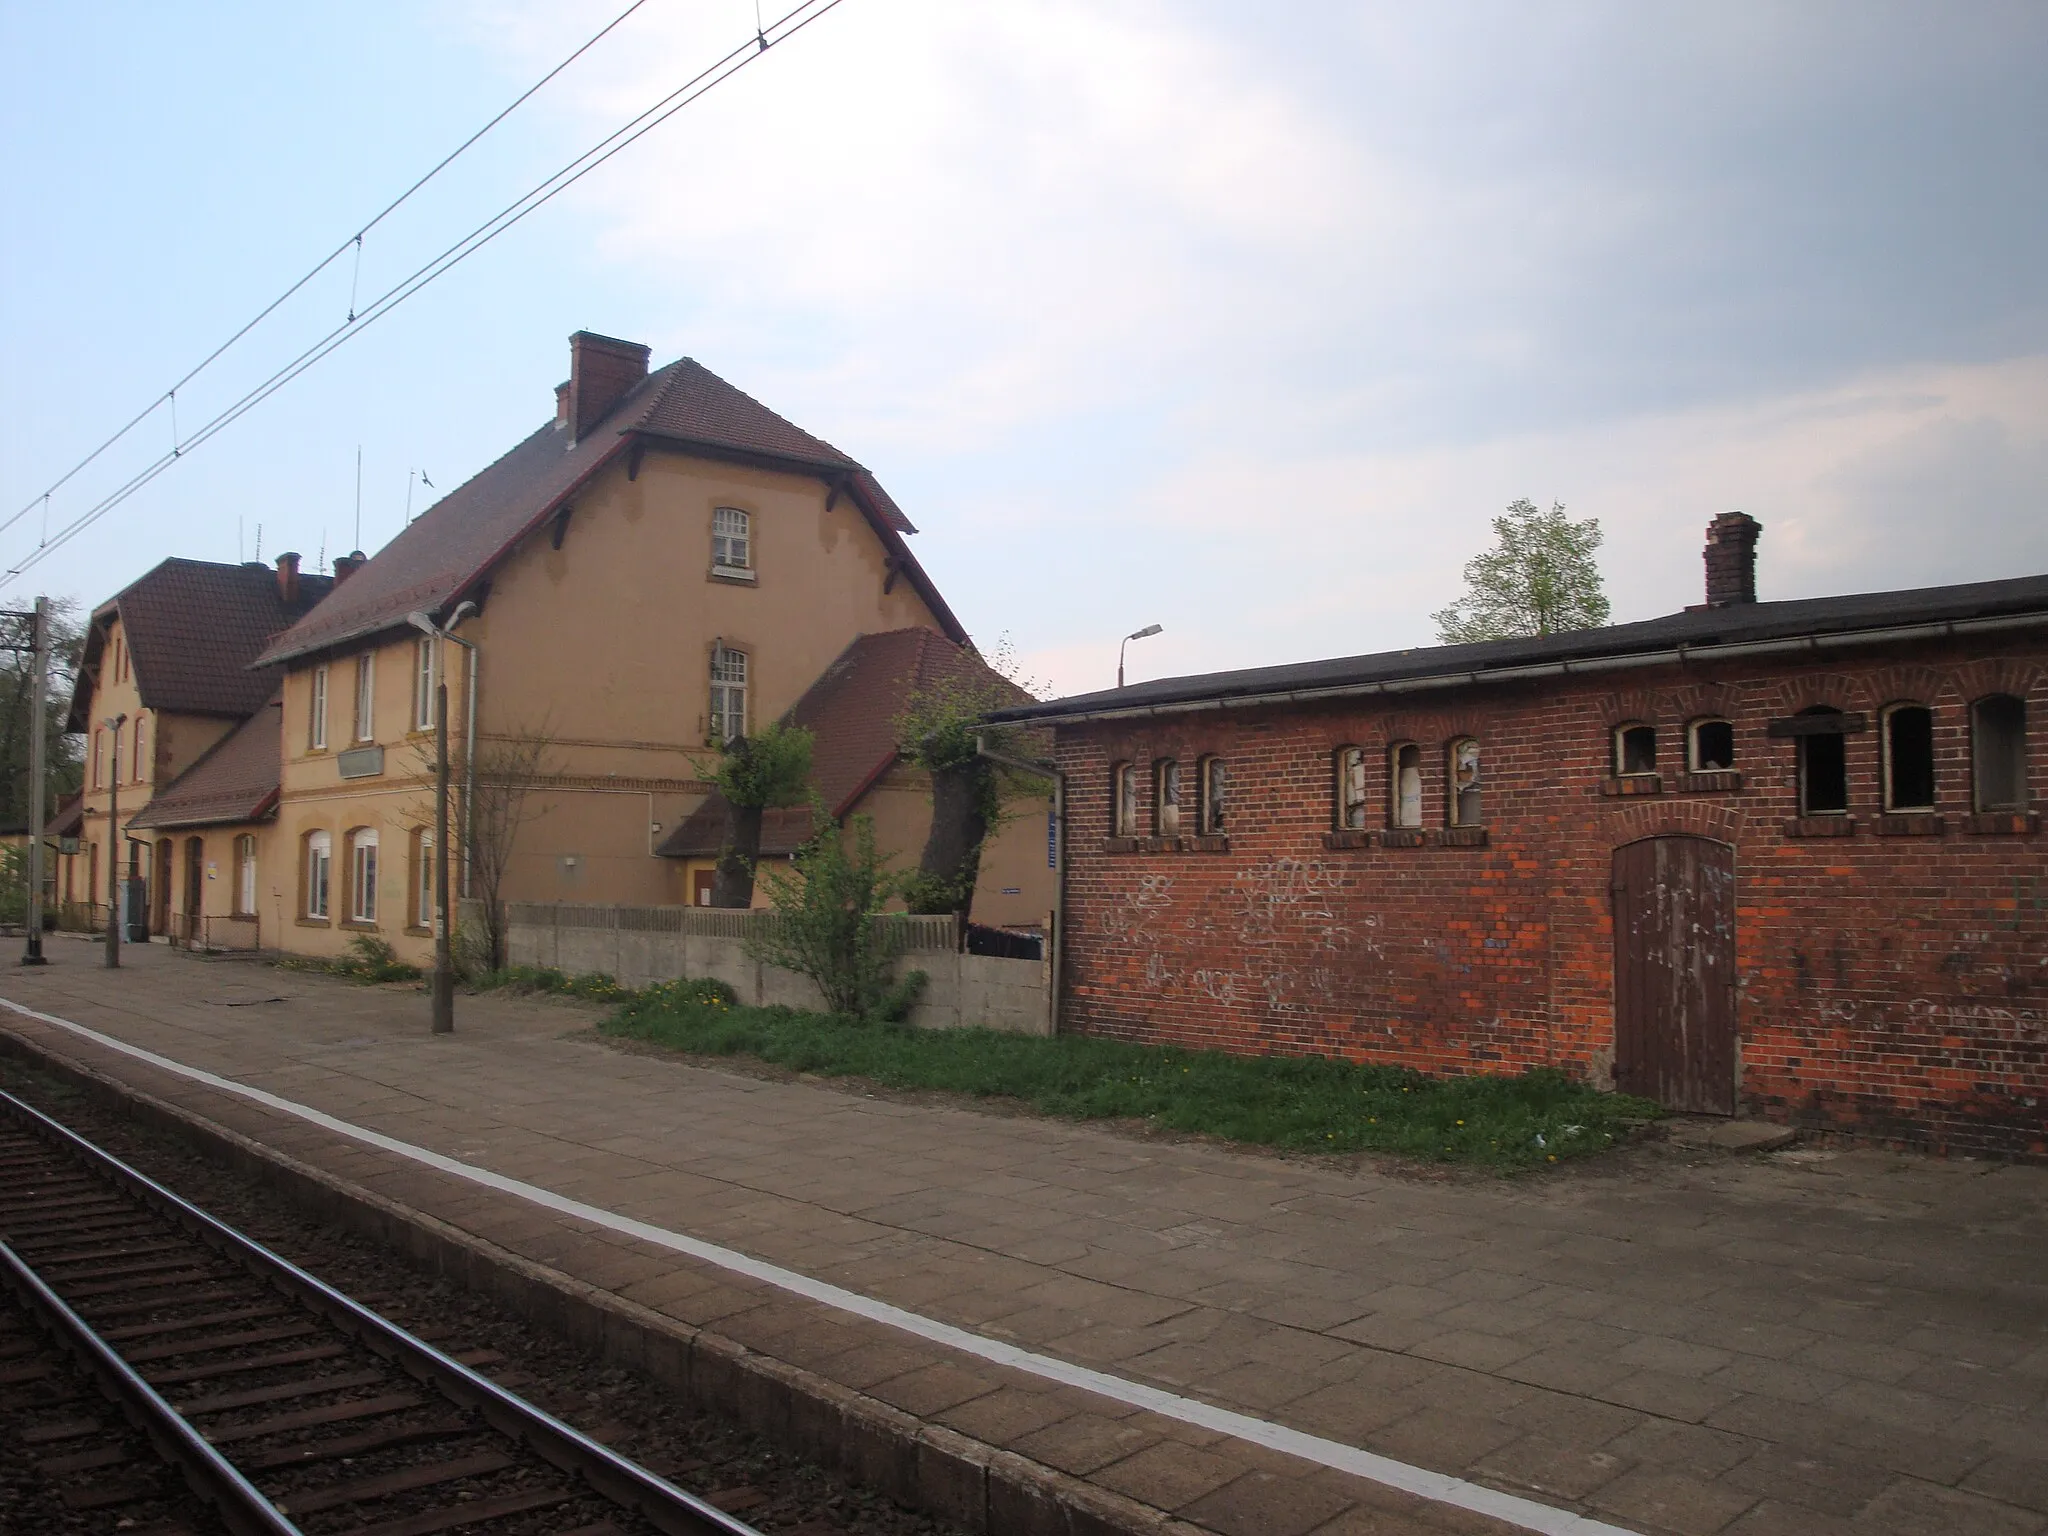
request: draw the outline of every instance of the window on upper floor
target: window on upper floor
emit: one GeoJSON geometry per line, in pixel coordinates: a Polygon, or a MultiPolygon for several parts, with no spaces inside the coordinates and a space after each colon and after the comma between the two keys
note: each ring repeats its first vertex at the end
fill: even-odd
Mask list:
{"type": "Polygon", "coordinates": [[[146,717],[138,713],[132,725],[130,779],[139,784],[147,779],[146,730],[146,717]]]}
{"type": "Polygon", "coordinates": [[[1333,823],[1337,830],[1360,831],[1367,827],[1367,778],[1366,755],[1363,749],[1355,746],[1339,747],[1333,756],[1333,823]]]}
{"type": "Polygon", "coordinates": [[[375,736],[374,703],[375,679],[375,652],[365,650],[356,657],[353,723],[353,739],[359,742],[372,741],[375,736]]]}
{"type": "Polygon", "coordinates": [[[1389,779],[1388,824],[1394,829],[1419,829],[1422,825],[1422,783],[1420,746],[1414,743],[1396,743],[1389,748],[1389,779]]]}
{"type": "Polygon", "coordinates": [[[95,789],[105,787],[104,764],[104,747],[105,731],[96,727],[92,734],[91,757],[91,776],[92,784],[95,789]]]}
{"type": "Polygon", "coordinates": [[[435,726],[436,694],[438,679],[436,675],[436,645],[433,639],[422,635],[415,643],[413,726],[420,731],[432,730],[435,726]]]}
{"type": "Polygon", "coordinates": [[[1690,771],[1700,773],[1731,770],[1734,766],[1734,728],[1726,719],[1704,718],[1691,722],[1688,728],[1688,766],[1690,771]]]}
{"type": "Polygon", "coordinates": [[[1997,694],[1977,700],[1971,710],[1974,808],[1980,812],[2023,811],[2029,802],[2025,702],[2016,696],[1997,694]]]}
{"type": "Polygon", "coordinates": [[[1227,803],[1227,770],[1223,758],[1208,755],[1198,762],[1198,834],[1204,836],[1220,836],[1225,834],[1227,803]]]}
{"type": "Polygon", "coordinates": [[[115,682],[125,682],[129,676],[128,655],[124,637],[116,636],[113,641],[113,673],[115,682]]]}
{"type": "Polygon", "coordinates": [[[1138,834],[1139,794],[1135,764],[1128,762],[1118,762],[1111,767],[1111,817],[1112,835],[1121,838],[1135,838],[1138,834]]]}
{"type": "Polygon", "coordinates": [[[715,744],[738,740],[745,735],[747,726],[748,657],[745,653],[721,644],[713,650],[710,666],[709,734],[715,744]]]}
{"type": "Polygon", "coordinates": [[[1480,761],[1480,744],[1470,737],[1453,741],[1447,751],[1448,802],[1449,824],[1454,827],[1475,827],[1483,824],[1481,796],[1480,761]]]}
{"type": "Polygon", "coordinates": [[[751,515],[743,509],[720,507],[714,510],[712,529],[712,564],[715,573],[751,573],[751,515]]]}
{"type": "Polygon", "coordinates": [[[1935,803],[1935,767],[1932,711],[1918,703],[1902,703],[1890,706],[1883,712],[1883,781],[1885,810],[1896,813],[1933,810],[1935,803]]]}
{"type": "Polygon", "coordinates": [[[1631,723],[1616,727],[1613,736],[1614,773],[1618,776],[1654,774],[1657,770],[1657,740],[1655,726],[1641,723],[1631,723]]]}
{"type": "Polygon", "coordinates": [[[323,750],[327,747],[328,717],[329,667],[323,663],[313,669],[310,686],[308,733],[308,747],[312,750],[323,750]]]}
{"type": "Polygon", "coordinates": [[[1180,812],[1182,787],[1180,765],[1176,759],[1157,760],[1154,765],[1154,833],[1160,837],[1176,836],[1180,829],[1180,812]]]}
{"type": "Polygon", "coordinates": [[[1797,776],[1801,816],[1844,814],[1848,809],[1846,761],[1846,737],[1837,726],[1843,712],[1831,706],[1817,705],[1802,711],[1798,719],[1821,728],[1796,736],[1797,776]]]}

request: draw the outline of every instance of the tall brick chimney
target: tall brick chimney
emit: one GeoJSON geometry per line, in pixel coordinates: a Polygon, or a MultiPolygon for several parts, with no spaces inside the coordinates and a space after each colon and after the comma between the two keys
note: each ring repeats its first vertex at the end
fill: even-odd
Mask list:
{"type": "Polygon", "coordinates": [[[633,387],[647,377],[650,347],[580,330],[571,336],[571,374],[568,386],[568,421],[574,439],[578,440],[596,426],[633,387]]]}
{"type": "Polygon", "coordinates": [[[336,557],[333,563],[333,575],[334,583],[337,587],[360,568],[366,561],[366,557],[362,551],[358,550],[351,554],[336,557]]]}
{"type": "Polygon", "coordinates": [[[1762,524],[1742,512],[1729,512],[1718,515],[1708,526],[1704,551],[1706,604],[1709,609],[1756,603],[1755,551],[1762,524]]]}
{"type": "Polygon", "coordinates": [[[570,385],[569,381],[564,381],[556,386],[556,423],[558,427],[567,425],[569,421],[569,409],[570,385]]]}
{"type": "Polygon", "coordinates": [[[300,592],[300,553],[289,551],[276,556],[277,585],[280,597],[287,609],[298,604],[300,592]]]}

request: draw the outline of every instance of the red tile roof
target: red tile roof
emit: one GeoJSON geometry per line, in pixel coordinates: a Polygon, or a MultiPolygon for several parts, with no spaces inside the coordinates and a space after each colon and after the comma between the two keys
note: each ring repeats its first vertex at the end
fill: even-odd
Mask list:
{"type": "MultiPolygon", "coordinates": [[[[784,717],[787,723],[811,729],[814,739],[812,783],[835,818],[845,817],[897,761],[896,725],[914,693],[949,679],[987,681],[1024,703],[1030,696],[989,667],[974,652],[929,629],[913,628],[859,636],[843,651],[784,717]]],[[[723,836],[727,802],[715,791],[667,837],[656,852],[668,857],[707,857],[718,853],[723,836]]],[[[786,857],[810,835],[809,809],[796,807],[764,815],[762,854],[786,857]]]]}
{"type": "Polygon", "coordinates": [[[635,443],[657,443],[705,456],[798,470],[842,487],[880,537],[893,565],[909,580],[948,632],[964,642],[966,635],[902,537],[915,529],[871,474],[851,458],[787,421],[686,357],[655,372],[629,392],[598,425],[578,439],[552,421],[437,503],[350,577],[334,597],[272,644],[261,659],[277,663],[335,648],[402,624],[413,610],[445,615],[525,536],[556,512],[590,478],[635,443]]]}
{"type": "Polygon", "coordinates": [[[250,822],[273,813],[279,796],[281,768],[281,703],[274,698],[208,751],[134,816],[131,826],[165,829],[250,822]]]}
{"type": "Polygon", "coordinates": [[[275,671],[250,669],[269,642],[319,603],[334,585],[331,576],[300,575],[297,602],[287,605],[280,592],[276,570],[260,564],[225,564],[175,558],[165,560],[95,610],[65,729],[88,730],[92,691],[104,650],[107,620],[119,616],[142,703],[145,709],[243,718],[261,707],[279,685],[275,671]]]}

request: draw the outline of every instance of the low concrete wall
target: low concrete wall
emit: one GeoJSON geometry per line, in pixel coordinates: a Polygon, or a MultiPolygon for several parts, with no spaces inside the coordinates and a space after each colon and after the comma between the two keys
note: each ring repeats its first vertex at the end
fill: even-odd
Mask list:
{"type": "MultiPolygon", "coordinates": [[[[506,948],[512,965],[550,966],[571,973],[602,973],[634,988],[679,978],[715,978],[733,986],[743,1004],[818,1009],[823,999],[809,978],[750,959],[744,948],[750,931],[777,920],[774,913],[683,907],[639,907],[589,904],[509,903],[506,948]]],[[[905,947],[891,970],[897,977],[913,969],[926,971],[929,983],[909,1022],[920,1028],[978,1027],[1034,1035],[1051,1034],[1049,963],[959,953],[951,917],[880,918],[895,926],[905,947]]]]}

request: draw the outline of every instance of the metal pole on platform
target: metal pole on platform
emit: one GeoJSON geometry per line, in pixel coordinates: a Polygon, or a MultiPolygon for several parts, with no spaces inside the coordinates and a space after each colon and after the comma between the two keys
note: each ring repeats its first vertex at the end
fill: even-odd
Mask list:
{"type": "Polygon", "coordinates": [[[118,793],[120,754],[120,730],[126,719],[124,712],[101,722],[112,730],[112,749],[109,780],[110,794],[108,845],[109,916],[105,942],[105,968],[120,968],[120,932],[124,888],[119,857],[124,845],[118,818],[118,793]]]}
{"type": "Polygon", "coordinates": [[[48,647],[49,625],[48,598],[37,597],[33,617],[31,661],[34,670],[31,684],[32,720],[30,759],[27,930],[22,964],[33,966],[47,963],[43,950],[43,891],[45,859],[45,819],[48,647]]]}
{"type": "Polygon", "coordinates": [[[446,630],[424,612],[412,612],[407,620],[429,640],[434,687],[435,733],[435,801],[434,880],[436,920],[434,967],[431,979],[431,1033],[439,1034],[454,1031],[454,980],[450,900],[449,815],[448,696],[445,674],[446,630]]]}

